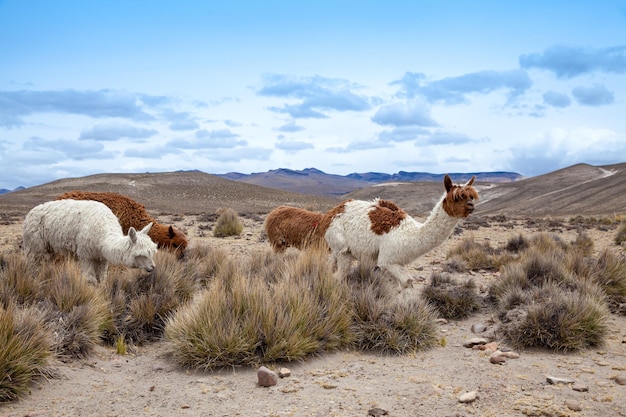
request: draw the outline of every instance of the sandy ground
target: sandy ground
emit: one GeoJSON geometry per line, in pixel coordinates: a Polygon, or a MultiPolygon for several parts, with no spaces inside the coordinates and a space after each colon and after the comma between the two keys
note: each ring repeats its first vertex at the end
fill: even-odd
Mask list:
{"type": "MultiPolygon", "coordinates": [[[[354,352],[338,352],[296,363],[265,365],[277,371],[282,367],[290,368],[291,376],[279,379],[277,386],[266,388],[257,385],[256,368],[234,368],[211,372],[185,371],[167,359],[161,342],[140,347],[134,355],[119,356],[112,347],[101,346],[88,359],[56,365],[60,378],[34,384],[30,395],[19,401],[0,405],[0,416],[366,416],[370,415],[459,417],[464,416],[626,416],[626,385],[619,385],[615,380],[626,376],[626,317],[613,315],[610,319],[611,332],[603,347],[570,354],[560,354],[543,350],[521,350],[519,359],[510,359],[503,365],[491,364],[487,352],[462,347],[466,341],[477,336],[489,336],[493,331],[488,310],[464,320],[442,323],[440,329],[446,345],[408,356],[384,356],[354,352]],[[573,379],[575,384],[548,384],[547,376],[573,379]],[[459,396],[470,391],[477,392],[477,399],[470,403],[460,403],[459,396]],[[474,334],[470,328],[478,322],[489,325],[485,333],[474,334]]],[[[463,237],[472,236],[479,242],[489,242],[495,247],[506,243],[510,237],[535,233],[520,221],[514,227],[499,225],[464,231],[439,248],[409,265],[415,275],[425,279],[412,290],[417,294],[427,283],[430,276],[445,259],[446,251],[463,237]]],[[[234,255],[249,255],[255,251],[266,251],[270,245],[261,238],[261,221],[245,219],[246,228],[241,238],[216,239],[200,229],[193,219],[178,219],[179,224],[191,238],[191,245],[203,243],[226,248],[234,255]]],[[[0,225],[0,250],[14,250],[21,236],[21,224],[0,225]]],[[[597,251],[610,244],[615,231],[588,230],[597,251]]],[[[479,272],[472,276],[483,289],[497,277],[493,272],[479,272]]],[[[575,240],[576,232],[560,229],[556,233],[568,241],[575,240]]]]}

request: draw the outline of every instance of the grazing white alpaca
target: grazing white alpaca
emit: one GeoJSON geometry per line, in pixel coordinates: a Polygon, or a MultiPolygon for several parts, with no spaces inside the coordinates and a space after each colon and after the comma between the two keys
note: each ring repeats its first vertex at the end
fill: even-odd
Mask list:
{"type": "Polygon", "coordinates": [[[449,176],[445,175],[444,181],[445,193],[424,223],[418,222],[392,202],[378,199],[371,201],[349,200],[335,208],[336,213],[325,234],[325,239],[332,252],[332,261],[336,266],[340,276],[345,276],[349,273],[353,259],[359,260],[369,258],[373,259],[378,267],[389,272],[403,288],[411,284],[410,276],[402,267],[417,258],[444,243],[454,230],[460,219],[468,216],[474,209],[474,200],[478,198],[478,193],[472,186],[475,176],[464,185],[453,184],[449,176]]]}
{"type": "Polygon", "coordinates": [[[125,237],[117,218],[109,208],[102,203],[93,201],[59,200],[46,202],[35,207],[27,214],[23,226],[23,243],[25,255],[28,261],[39,264],[43,261],[51,260],[54,254],[71,255],[77,257],[84,275],[90,282],[100,282],[107,276],[108,263],[125,265],[132,268],[141,268],[151,273],[155,266],[154,257],[157,250],[157,244],[153,242],[147,234],[151,227],[151,222],[138,233],[132,226],[125,237]]]}

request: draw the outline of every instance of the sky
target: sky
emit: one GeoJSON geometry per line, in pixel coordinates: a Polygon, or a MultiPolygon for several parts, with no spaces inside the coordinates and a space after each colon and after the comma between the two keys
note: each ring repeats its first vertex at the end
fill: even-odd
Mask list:
{"type": "Polygon", "coordinates": [[[428,172],[435,173],[511,171],[532,177],[580,163],[603,165],[626,162],[626,1],[508,1],[332,0],[299,1],[179,0],[0,0],[0,168],[0,188],[28,187],[60,179],[103,173],[134,173],[197,170],[213,174],[262,172],[280,168],[295,169],[316,168],[331,174],[345,175],[356,172],[428,172]]]}

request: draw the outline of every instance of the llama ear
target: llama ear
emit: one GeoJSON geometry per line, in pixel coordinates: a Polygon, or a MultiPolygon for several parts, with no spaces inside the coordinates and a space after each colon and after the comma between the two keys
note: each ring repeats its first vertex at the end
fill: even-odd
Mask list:
{"type": "Polygon", "coordinates": [[[452,181],[448,174],[445,174],[444,180],[444,184],[446,191],[447,192],[448,192],[452,189],[453,185],[452,181]]]}
{"type": "Polygon", "coordinates": [[[140,233],[144,234],[148,234],[148,233],[153,225],[153,222],[151,222],[143,228],[140,233]]]}
{"type": "Polygon", "coordinates": [[[137,237],[135,228],[134,227],[130,227],[128,231],[128,235],[132,243],[134,243],[137,241],[137,237]]]}
{"type": "Polygon", "coordinates": [[[170,239],[175,237],[175,232],[172,226],[170,225],[168,230],[168,234],[170,239]]]}
{"type": "Polygon", "coordinates": [[[464,185],[467,186],[471,186],[473,183],[476,177],[474,176],[464,185]]]}

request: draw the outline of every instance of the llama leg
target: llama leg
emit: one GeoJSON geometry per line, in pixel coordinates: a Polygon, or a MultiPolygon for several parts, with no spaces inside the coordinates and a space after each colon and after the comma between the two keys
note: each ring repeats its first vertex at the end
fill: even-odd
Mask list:
{"type": "Polygon", "coordinates": [[[337,272],[340,278],[344,278],[350,273],[352,265],[353,257],[351,253],[347,251],[340,251],[337,255],[336,259],[337,267],[337,272]]]}
{"type": "Polygon", "coordinates": [[[93,261],[84,259],[80,259],[79,262],[81,270],[84,276],[89,283],[94,284],[98,284],[97,265],[98,265],[97,261],[93,261]]]}
{"type": "Polygon", "coordinates": [[[102,283],[107,278],[108,266],[108,262],[104,261],[98,261],[95,265],[95,271],[94,269],[96,280],[98,283],[102,283]]]}
{"type": "Polygon", "coordinates": [[[387,271],[395,278],[399,285],[401,289],[409,288],[413,286],[414,279],[410,276],[402,266],[395,264],[383,265],[379,264],[378,266],[382,269],[387,271]]]}

